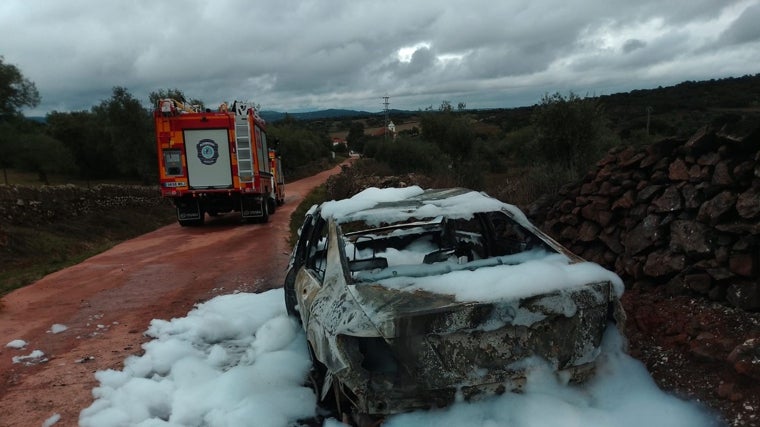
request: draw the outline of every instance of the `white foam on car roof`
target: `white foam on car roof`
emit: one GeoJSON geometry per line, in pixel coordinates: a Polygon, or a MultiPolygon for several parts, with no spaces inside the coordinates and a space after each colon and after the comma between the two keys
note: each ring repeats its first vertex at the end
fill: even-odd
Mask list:
{"type": "MultiPolygon", "coordinates": [[[[378,281],[383,286],[411,291],[420,290],[453,295],[460,301],[490,301],[507,298],[521,298],[590,283],[610,281],[617,296],[622,296],[624,289],[623,281],[614,273],[592,262],[573,262],[564,255],[543,253],[537,258],[529,259],[517,265],[504,265],[477,269],[473,271],[449,271],[425,277],[416,277],[412,280],[402,275],[378,281]],[[461,286],[464,280],[468,286],[461,286]]],[[[441,216],[449,218],[470,218],[474,213],[507,210],[522,226],[532,226],[527,218],[517,207],[505,203],[479,192],[454,189],[448,192],[430,191],[431,201],[422,197],[426,192],[417,186],[404,188],[367,189],[349,199],[327,202],[322,205],[322,217],[335,218],[341,221],[363,220],[370,225],[396,222],[414,218],[420,219],[441,216]],[[402,209],[398,207],[376,207],[384,202],[404,201],[411,198],[421,198],[422,205],[414,209],[402,209]]]]}

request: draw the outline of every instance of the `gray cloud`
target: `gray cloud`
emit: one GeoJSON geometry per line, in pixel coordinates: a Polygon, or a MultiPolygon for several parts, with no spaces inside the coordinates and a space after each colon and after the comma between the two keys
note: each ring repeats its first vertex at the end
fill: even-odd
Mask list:
{"type": "Polygon", "coordinates": [[[643,48],[646,46],[646,42],[636,39],[629,39],[624,43],[622,48],[623,52],[627,54],[639,49],[643,48]]]}
{"type": "Polygon", "coordinates": [[[297,111],[324,108],[357,108],[379,112],[381,95],[390,94],[392,108],[419,109],[445,100],[466,102],[469,108],[504,107],[534,104],[546,92],[573,90],[579,93],[604,93],[676,83],[685,80],[718,78],[759,72],[749,57],[760,57],[760,7],[755,0],[664,2],[657,0],[589,0],[581,2],[558,0],[522,0],[495,2],[488,0],[391,0],[383,2],[364,0],[263,0],[252,2],[241,0],[186,0],[111,2],[88,0],[5,0],[0,3],[0,25],[6,36],[0,39],[0,54],[38,85],[43,103],[28,114],[85,109],[109,97],[113,86],[124,86],[145,103],[149,92],[162,88],[178,88],[210,105],[237,98],[254,100],[267,109],[297,111]]]}
{"type": "Polygon", "coordinates": [[[743,11],[741,15],[720,35],[720,44],[728,45],[750,43],[760,41],[760,4],[754,4],[743,11]]]}

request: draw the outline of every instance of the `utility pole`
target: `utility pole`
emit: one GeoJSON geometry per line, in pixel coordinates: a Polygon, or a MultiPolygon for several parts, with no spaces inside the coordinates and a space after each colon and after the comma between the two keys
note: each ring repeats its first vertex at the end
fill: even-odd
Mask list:
{"type": "Polygon", "coordinates": [[[646,109],[647,114],[646,131],[646,135],[649,136],[650,132],[650,118],[652,110],[652,108],[651,106],[647,106],[646,109]]]}
{"type": "Polygon", "coordinates": [[[387,142],[388,127],[389,119],[388,115],[389,111],[388,109],[389,103],[389,97],[386,93],[386,95],[382,97],[384,101],[383,100],[384,112],[384,142],[387,142]]]}

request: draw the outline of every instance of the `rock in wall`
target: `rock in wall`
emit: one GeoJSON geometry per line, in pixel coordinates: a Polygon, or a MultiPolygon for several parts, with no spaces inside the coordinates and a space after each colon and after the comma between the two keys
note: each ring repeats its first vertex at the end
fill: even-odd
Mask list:
{"type": "Polygon", "coordinates": [[[630,287],[664,286],[671,293],[696,293],[717,301],[725,301],[744,310],[760,310],[760,124],[755,121],[740,121],[717,128],[706,126],[687,140],[666,139],[647,146],[612,149],[580,183],[567,185],[561,190],[559,201],[537,201],[527,208],[527,214],[540,227],[574,252],[617,272],[630,287]]]}

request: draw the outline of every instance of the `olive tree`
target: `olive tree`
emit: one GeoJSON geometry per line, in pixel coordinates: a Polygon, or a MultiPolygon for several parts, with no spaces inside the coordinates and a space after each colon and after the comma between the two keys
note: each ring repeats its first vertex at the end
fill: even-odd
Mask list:
{"type": "Polygon", "coordinates": [[[0,169],[2,167],[4,183],[8,185],[7,169],[13,166],[18,160],[17,155],[20,144],[18,137],[23,131],[20,124],[23,121],[21,117],[21,107],[36,107],[40,101],[40,97],[35,85],[32,81],[24,77],[19,68],[12,64],[5,63],[4,57],[0,56],[0,150],[3,154],[0,158],[0,169]]]}
{"type": "Polygon", "coordinates": [[[61,112],[53,111],[47,115],[46,120],[49,134],[64,144],[72,154],[76,167],[76,173],[80,178],[84,178],[89,183],[91,179],[113,178],[116,174],[113,165],[113,150],[110,146],[105,127],[101,126],[94,113],[88,111],[68,112],[61,112]]]}
{"type": "Polygon", "coordinates": [[[532,116],[532,122],[535,134],[531,150],[537,161],[552,164],[582,174],[592,164],[597,161],[601,154],[612,142],[608,136],[606,120],[601,106],[596,99],[588,98],[582,98],[571,92],[567,97],[559,93],[545,94],[540,103],[535,109],[532,116]]]}
{"type": "Polygon", "coordinates": [[[42,133],[18,134],[18,158],[16,164],[20,169],[36,173],[40,181],[44,184],[49,184],[49,175],[55,173],[60,173],[67,174],[73,171],[74,165],[74,161],[70,152],[64,144],[56,139],[42,133]]]}
{"type": "Polygon", "coordinates": [[[93,112],[97,118],[98,122],[102,124],[106,141],[112,152],[115,170],[123,177],[140,179],[146,183],[154,182],[157,178],[156,165],[156,148],[151,117],[148,111],[123,87],[114,87],[112,96],[93,108],[93,112]]]}
{"type": "MultiPolygon", "coordinates": [[[[455,112],[450,101],[443,101],[437,111],[426,111],[421,117],[422,138],[436,145],[448,160],[448,166],[457,185],[475,187],[481,182],[483,170],[480,164],[479,153],[475,133],[468,117],[460,111],[455,112]]],[[[460,102],[460,107],[464,108],[464,104],[460,102]]]]}
{"type": "Polygon", "coordinates": [[[0,55],[0,119],[6,116],[11,116],[20,114],[20,109],[25,106],[34,107],[38,105],[40,101],[40,96],[34,83],[28,79],[24,77],[20,70],[15,65],[5,63],[4,58],[0,55]]]}

